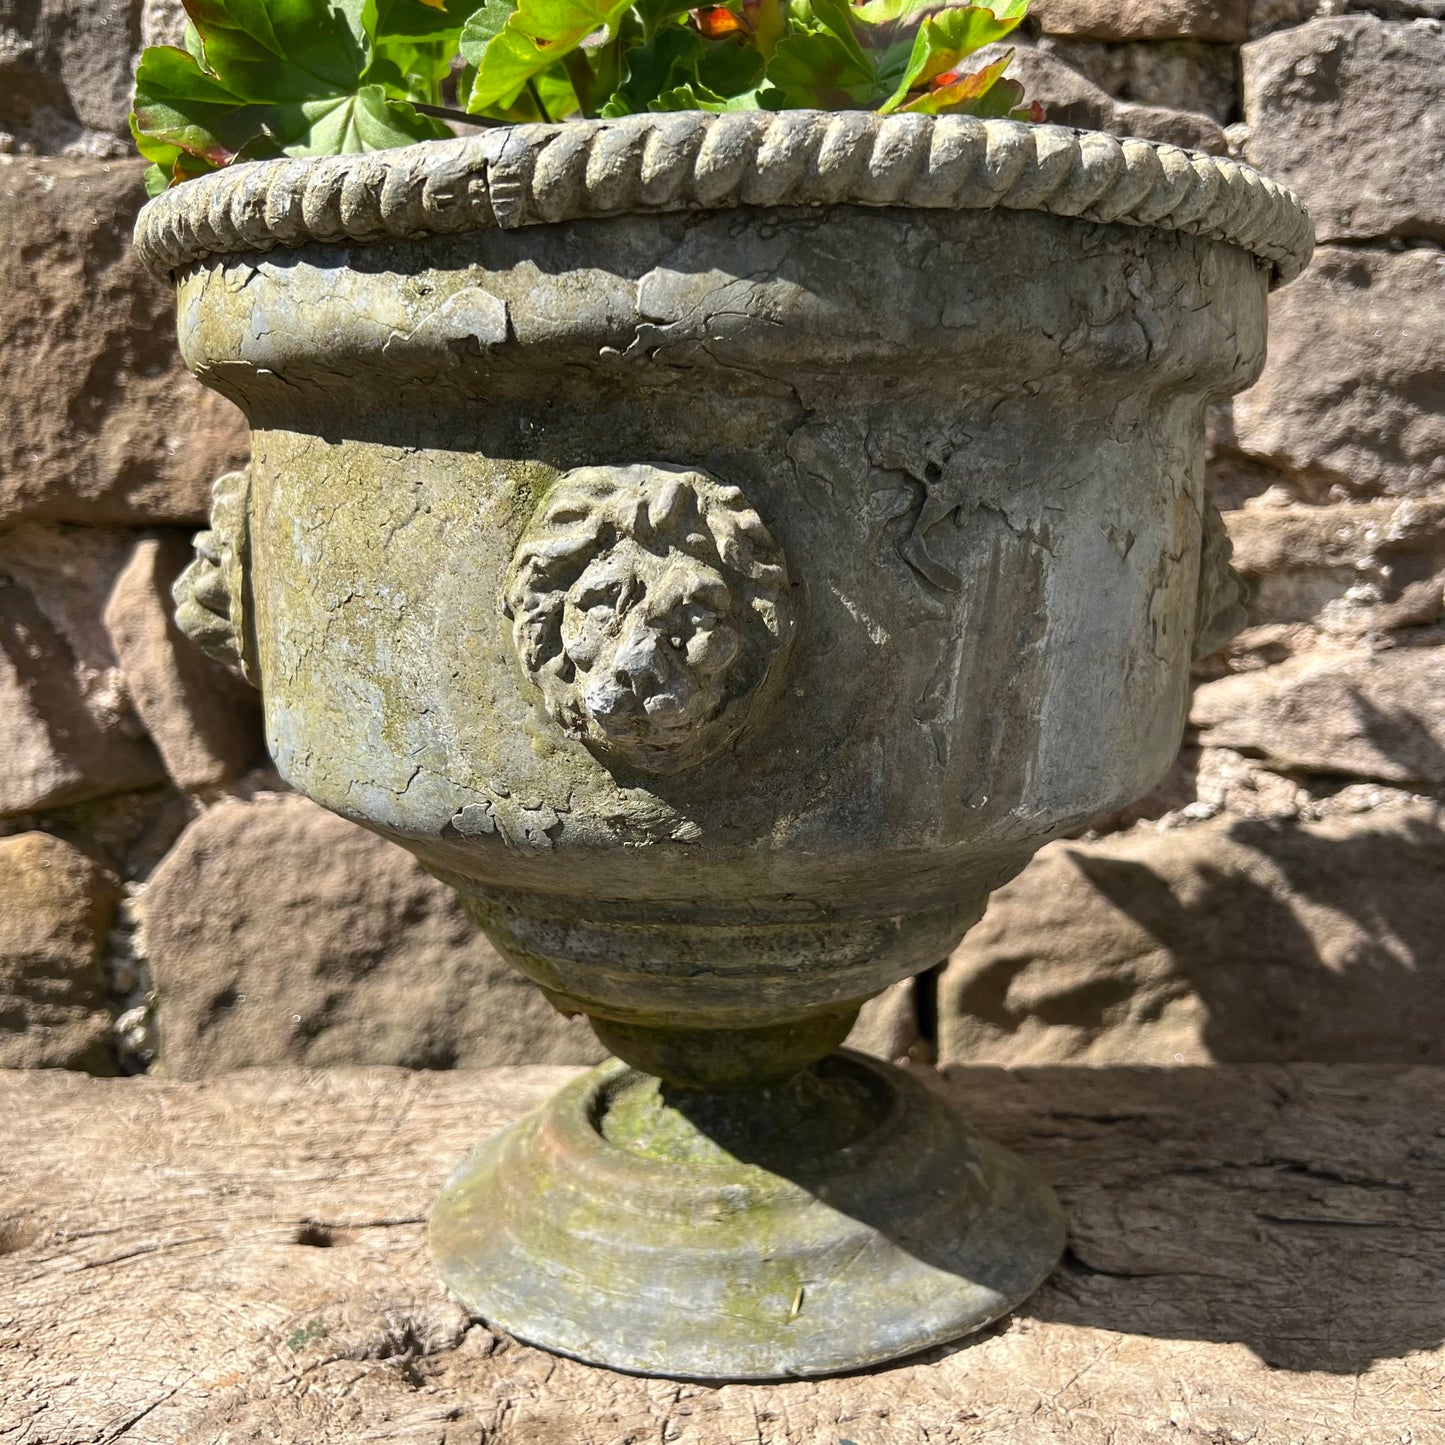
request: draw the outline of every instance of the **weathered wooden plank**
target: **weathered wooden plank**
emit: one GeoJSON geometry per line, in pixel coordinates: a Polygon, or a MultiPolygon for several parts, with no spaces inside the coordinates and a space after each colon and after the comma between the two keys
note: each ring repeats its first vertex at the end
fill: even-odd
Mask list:
{"type": "Polygon", "coordinates": [[[870,1445],[1143,1445],[1356,1445],[1445,1443],[1445,1070],[1297,1066],[1161,1070],[952,1070],[947,1086],[979,1125],[1029,1156],[1057,1185],[1071,1214],[1073,1246],[1060,1271],[1023,1314],[970,1344],[872,1374],[828,1381],[720,1388],[632,1378],[557,1359],[470,1324],[431,1277],[422,1219],[443,1176],[475,1140],[541,1100],[574,1071],[554,1067],[426,1074],[392,1069],[243,1073],[198,1083],[96,1079],[60,1072],[0,1074],[0,1440],[7,1445],[394,1442],[398,1445],[870,1445]]]}

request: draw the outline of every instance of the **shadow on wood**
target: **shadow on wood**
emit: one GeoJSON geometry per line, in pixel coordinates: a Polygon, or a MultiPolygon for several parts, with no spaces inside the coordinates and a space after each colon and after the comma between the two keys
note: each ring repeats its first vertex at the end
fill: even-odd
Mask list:
{"type": "Polygon", "coordinates": [[[1182,1439],[1249,1439],[1256,1445],[1350,1445],[1367,1440],[1435,1438],[1444,1318],[1445,1070],[1357,1066],[1226,1066],[1213,1069],[952,1069],[945,1087],[977,1126],[1027,1156],[1058,1188],[1071,1215],[1072,1255],[1020,1314],[967,1345],[865,1375],[773,1385],[683,1385],[618,1375],[528,1349],[468,1318],[438,1287],[425,1249],[424,1218],[442,1178],[476,1141],[542,1101],[576,1071],[551,1067],[423,1074],[388,1068],[303,1072],[256,1070],[192,1084],[145,1077],[106,1081],[60,1071],[0,1074],[0,1102],[8,1137],[0,1165],[0,1437],[47,1445],[83,1440],[294,1445],[383,1440],[405,1445],[613,1445],[661,1438],[673,1445],[919,1445],[1050,1445],[1147,1445],[1173,1430],[1182,1439]]]}
{"type": "Polygon", "coordinates": [[[1380,1360],[1438,1348],[1445,1339],[1445,1114],[1439,1070],[1308,1066],[1251,1066],[1247,1068],[948,1070],[957,1103],[1004,1142],[1019,1148],[1059,1191],[1069,1220],[1070,1246],[1061,1267],[1031,1306],[1040,1319],[1153,1337],[1243,1344],[1273,1369],[1355,1375],[1380,1360]],[[1026,1133],[1013,1134],[1011,1115],[986,1102],[996,1091],[1024,1096],[1026,1133]]]}

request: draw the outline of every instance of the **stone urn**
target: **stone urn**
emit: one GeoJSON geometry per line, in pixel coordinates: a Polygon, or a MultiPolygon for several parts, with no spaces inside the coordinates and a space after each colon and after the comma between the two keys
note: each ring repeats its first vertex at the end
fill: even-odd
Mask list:
{"type": "Polygon", "coordinates": [[[238,165],[153,200],[137,224],[141,256],[176,284],[183,352],[198,378],[241,406],[253,426],[254,464],[219,483],[214,521],[178,591],[183,625],[260,687],[275,764],[291,786],[412,851],[561,1011],[585,1013],[615,1056],[459,1165],[432,1213],[431,1244],[443,1279],[475,1313],[531,1342],[622,1370],[707,1379],[813,1376],[866,1366],[958,1337],[1004,1314],[1045,1279],[1064,1243],[1054,1196],[1019,1160],[980,1136],[912,1071],[839,1049],[863,1000],[942,959],[1040,845],[1147,791],[1176,755],[1193,653],[1222,641],[1237,609],[1224,539],[1203,491],[1205,406],[1250,384],[1264,361],[1266,292],[1307,261],[1312,229],[1295,197],[1236,162],[1140,141],[1004,121],[796,112],[657,116],[500,130],[376,154],[238,165]]]}

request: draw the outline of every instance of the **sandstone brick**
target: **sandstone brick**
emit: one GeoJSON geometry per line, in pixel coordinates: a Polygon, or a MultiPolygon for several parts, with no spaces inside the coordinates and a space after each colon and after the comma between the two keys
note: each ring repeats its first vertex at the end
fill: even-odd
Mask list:
{"type": "Polygon", "coordinates": [[[54,153],[67,146],[97,153],[120,153],[128,135],[126,121],[130,106],[135,53],[140,39],[141,0],[30,0],[0,6],[0,22],[4,27],[4,44],[0,48],[0,127],[18,135],[21,142],[43,153],[54,153]]]}
{"type": "MultiPolygon", "coordinates": [[[[144,879],[155,868],[182,832],[200,811],[201,805],[195,797],[162,785],[124,792],[44,811],[33,824],[77,847],[125,881],[144,879]]],[[[19,831],[33,820],[23,819],[0,824],[0,829],[19,831]]]]}
{"type": "Polygon", "coordinates": [[[143,197],[140,162],[0,157],[0,287],[6,298],[6,344],[0,350],[0,393],[6,400],[6,425],[0,433],[0,527],[38,518],[91,523],[203,522],[212,478],[245,458],[248,442],[244,420],[234,406],[200,387],[178,358],[172,294],[145,274],[130,252],[130,232],[143,197]]]}
{"type": "Polygon", "coordinates": [[[196,1077],[254,1065],[398,1064],[427,1068],[515,1063],[592,1062],[603,1055],[584,1020],[563,1020],[528,980],[505,963],[466,919],[450,891],[427,876],[405,851],[293,794],[250,802],[223,801],[193,823],[151,878],[136,906],[156,988],[160,1067],[174,1077],[196,1077]]]}
{"type": "Polygon", "coordinates": [[[0,1034],[0,1068],[69,1068],[101,1074],[115,1073],[114,1053],[110,1043],[111,1017],[102,965],[106,939],[119,895],[118,880],[77,849],[47,833],[31,832],[0,839],[0,1034]]]}
{"type": "Polygon", "coordinates": [[[1298,24],[1315,17],[1364,12],[1392,19],[1445,18],[1445,0],[1251,0],[1249,8],[1249,35],[1255,37],[1298,24]]]}
{"type": "Polygon", "coordinates": [[[1038,41],[1038,48],[1063,62],[1122,102],[1205,114],[1222,125],[1235,119],[1239,104],[1236,49],[1232,45],[1193,40],[1177,40],[1109,43],[1045,36],[1038,41]]]}
{"type": "MultiPolygon", "coordinates": [[[[1207,115],[1119,101],[1042,47],[1018,47],[1008,73],[1023,85],[1027,98],[1041,102],[1051,123],[1167,142],[1216,154],[1226,152],[1227,142],[1222,128],[1207,115]]],[[[978,65],[999,58],[1011,46],[1002,44],[982,48],[976,55],[978,65]]]]}
{"type": "Polygon", "coordinates": [[[1249,619],[1251,627],[1308,624],[1331,637],[1358,638],[1383,629],[1429,625],[1445,617],[1445,499],[1384,499],[1322,506],[1251,507],[1229,513],[1225,519],[1234,548],[1233,565],[1250,584],[1249,619]]]}
{"type": "Polygon", "coordinates": [[[118,577],[105,608],[104,621],[133,704],[163,760],[170,777],[183,790],[205,789],[238,777],[258,761],[263,749],[258,695],[242,681],[211,660],[181,633],[173,618],[172,584],[193,557],[189,539],[181,534],[140,540],[118,577]]]}
{"type": "Polygon", "coordinates": [[[115,656],[99,614],[134,541],[130,534],[69,527],[25,526],[0,534],[0,783],[0,818],[158,783],[165,773],[131,706],[115,656]]]}
{"type": "Polygon", "coordinates": [[[1407,237],[1445,239],[1445,126],[1441,122],[1441,75],[1445,73],[1445,28],[1439,21],[1389,22],[1370,15],[1322,17],[1249,43],[1242,51],[1244,118],[1249,128],[1243,154],[1252,164],[1299,191],[1311,208],[1320,242],[1407,237]]]}
{"type": "Polygon", "coordinates": [[[1031,12],[1046,33],[1098,40],[1117,41],[1187,37],[1218,41],[1237,41],[1245,38],[1248,0],[1037,0],[1031,12]]]}
{"type": "Polygon", "coordinates": [[[1170,1064],[1214,1061],[1431,1062],[1445,1061],[1445,959],[1439,944],[1445,929],[1445,817],[1436,803],[1409,802],[1298,825],[1227,818],[1161,832],[1146,827],[1098,841],[1053,843],[991,901],[988,913],[955,952],[939,984],[940,1054],[944,1061],[1009,1064],[1170,1064]]]}
{"type": "Polygon", "coordinates": [[[1233,401],[1232,418],[1217,441],[1221,452],[1275,469],[1300,495],[1313,500],[1386,494],[1421,495],[1445,486],[1445,255],[1425,248],[1398,253],[1330,246],[1319,251],[1309,270],[1271,298],[1269,357],[1259,383],[1233,401]]]}
{"type": "Polygon", "coordinates": [[[1350,776],[1394,783],[1433,786],[1445,784],[1445,647],[1414,647],[1378,652],[1314,652],[1273,666],[1204,683],[1196,691],[1190,718],[1205,746],[1233,748],[1256,756],[1276,771],[1350,776]]]}
{"type": "Polygon", "coordinates": [[[141,39],[143,45],[183,45],[186,17],[183,0],[143,0],[141,19],[141,39]]]}
{"type": "Polygon", "coordinates": [[[847,1046],[885,1059],[894,1060],[907,1056],[920,1040],[913,979],[909,978],[896,983],[875,998],[865,1003],[855,1026],[846,1042],[847,1046]]]}

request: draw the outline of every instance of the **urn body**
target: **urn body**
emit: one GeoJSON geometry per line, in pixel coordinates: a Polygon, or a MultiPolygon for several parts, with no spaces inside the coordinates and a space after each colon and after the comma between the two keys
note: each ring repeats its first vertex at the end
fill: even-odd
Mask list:
{"type": "Polygon", "coordinates": [[[319,245],[198,265],[179,285],[185,350],[193,368],[244,407],[256,428],[249,511],[247,615],[273,755],[286,780],[322,804],[400,841],[461,892],[494,941],[560,1003],[616,1022],[743,1028],[844,1008],[945,956],[997,887],[1047,839],[1148,790],[1178,748],[1201,595],[1204,406],[1251,381],[1263,361],[1266,270],[1246,251],[1194,236],[1016,211],[916,211],[839,206],[607,218],[348,249],[319,245]]]}

